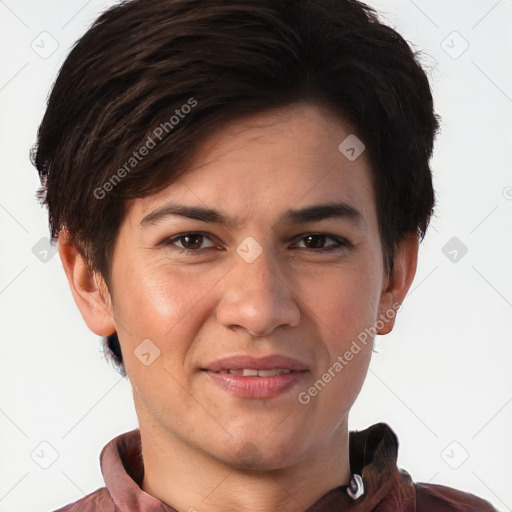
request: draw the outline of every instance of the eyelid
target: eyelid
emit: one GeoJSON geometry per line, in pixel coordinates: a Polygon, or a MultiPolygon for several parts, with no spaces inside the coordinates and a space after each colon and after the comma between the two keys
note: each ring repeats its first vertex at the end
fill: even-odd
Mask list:
{"type": "Polygon", "coordinates": [[[211,249],[219,245],[211,238],[214,236],[209,233],[201,231],[186,231],[173,236],[165,238],[159,245],[169,246],[170,245],[175,245],[175,243],[179,241],[179,239],[188,235],[200,235],[211,242],[214,246],[207,247],[200,249],[195,250],[177,246],[175,247],[182,252],[198,253],[202,250],[207,249],[211,249]]]}
{"type": "Polygon", "coordinates": [[[320,232],[308,232],[300,235],[294,238],[293,245],[301,241],[305,238],[309,236],[322,236],[326,238],[329,238],[337,243],[331,244],[324,248],[316,248],[301,247],[300,249],[308,250],[314,252],[319,252],[338,249],[346,249],[352,247],[352,245],[346,238],[335,235],[330,233],[320,232]]]}
{"type": "MultiPolygon", "coordinates": [[[[160,245],[168,246],[171,245],[181,252],[195,253],[198,254],[207,249],[211,249],[215,247],[219,248],[217,243],[213,239],[215,236],[210,233],[202,231],[186,231],[164,239],[160,245]],[[211,242],[213,246],[202,248],[204,249],[189,249],[175,245],[181,238],[188,235],[200,235],[211,242]]],[[[299,248],[307,251],[320,253],[338,249],[341,250],[352,247],[352,245],[347,239],[333,234],[322,232],[305,232],[295,237],[292,241],[292,245],[296,244],[309,236],[322,236],[326,238],[329,238],[336,243],[331,244],[324,248],[317,248],[299,247],[299,248]]]]}

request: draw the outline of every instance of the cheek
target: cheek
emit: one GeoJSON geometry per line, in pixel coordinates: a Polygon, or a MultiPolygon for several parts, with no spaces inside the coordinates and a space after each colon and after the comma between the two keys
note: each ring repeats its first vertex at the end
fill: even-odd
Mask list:
{"type": "Polygon", "coordinates": [[[183,390],[187,386],[186,361],[193,341],[205,317],[205,302],[200,301],[210,287],[208,283],[192,281],[168,264],[164,265],[133,265],[117,275],[118,280],[124,283],[122,296],[118,297],[114,313],[116,321],[124,330],[121,342],[126,370],[137,399],[141,404],[141,410],[152,410],[151,415],[164,419],[166,405],[170,401],[176,404],[187,404],[183,390]],[[151,340],[156,349],[145,341],[147,350],[151,355],[158,354],[148,366],[141,363],[139,346],[144,340],[151,340]]]}
{"type": "Polygon", "coordinates": [[[374,323],[377,306],[371,297],[370,290],[362,286],[349,286],[349,280],[339,281],[330,291],[318,297],[315,313],[322,320],[318,323],[325,353],[321,364],[316,369],[312,384],[314,389],[309,388],[314,395],[318,389],[318,396],[312,399],[310,406],[319,419],[329,425],[333,426],[326,418],[344,418],[354,403],[363,385],[368,369],[372,354],[373,340],[364,331],[374,323]]]}
{"type": "Polygon", "coordinates": [[[322,378],[322,373],[329,382],[327,394],[331,395],[332,400],[341,411],[350,407],[357,397],[365,378],[371,357],[373,344],[369,329],[374,325],[377,316],[381,289],[381,276],[378,263],[372,268],[372,254],[362,255],[357,262],[340,268],[338,272],[332,272],[322,285],[314,287],[315,293],[309,299],[321,333],[328,362],[324,362],[318,370],[317,378],[322,378]],[[324,374],[330,370],[330,374],[324,374]]]}
{"type": "Polygon", "coordinates": [[[144,265],[132,265],[124,270],[123,274],[118,273],[118,280],[124,284],[122,297],[117,296],[117,305],[116,312],[119,320],[124,321],[132,326],[140,335],[147,336],[150,332],[161,340],[178,326],[188,315],[200,301],[204,293],[203,289],[205,284],[192,279],[168,265],[162,264],[146,264],[144,265]]]}
{"type": "Polygon", "coordinates": [[[120,292],[115,294],[114,317],[123,332],[118,333],[123,337],[123,352],[126,351],[125,364],[127,368],[141,366],[132,354],[143,340],[150,339],[160,350],[158,363],[178,374],[183,375],[187,357],[201,327],[207,320],[211,306],[212,294],[216,284],[222,279],[223,272],[199,273],[195,270],[190,272],[180,270],[163,259],[153,264],[137,265],[135,261],[125,267],[119,266],[116,278],[120,284],[117,288],[120,292]]]}
{"type": "MultiPolygon", "coordinates": [[[[348,389],[358,389],[364,378],[370,360],[373,343],[371,337],[367,336],[365,329],[371,327],[374,323],[377,306],[364,290],[358,288],[352,290],[352,293],[334,293],[323,297],[323,310],[317,314],[322,316],[324,325],[322,335],[329,360],[329,367],[338,375],[336,379],[339,385],[343,380],[344,395],[348,389]],[[335,361],[342,365],[332,368],[335,361]]],[[[323,367],[320,372],[327,371],[323,367]]],[[[348,292],[348,288],[343,289],[348,292]]]]}
{"type": "Polygon", "coordinates": [[[331,272],[319,279],[318,275],[310,284],[307,302],[313,312],[320,322],[325,327],[326,335],[325,339],[333,339],[342,344],[348,340],[356,337],[361,332],[372,325],[375,321],[378,311],[381,289],[381,285],[378,271],[372,270],[371,265],[363,263],[362,258],[358,263],[344,266],[336,272],[331,272]]]}

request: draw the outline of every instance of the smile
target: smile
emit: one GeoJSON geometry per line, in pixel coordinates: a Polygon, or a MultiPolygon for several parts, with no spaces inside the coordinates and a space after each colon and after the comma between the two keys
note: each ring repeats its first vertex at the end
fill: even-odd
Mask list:
{"type": "Polygon", "coordinates": [[[213,373],[224,374],[229,374],[241,376],[246,377],[273,377],[277,375],[287,374],[293,371],[289,369],[275,369],[228,369],[220,370],[213,373]]]}
{"type": "Polygon", "coordinates": [[[272,398],[281,395],[299,385],[308,372],[306,371],[274,368],[276,369],[224,369],[216,371],[204,370],[203,372],[215,386],[228,393],[242,398],[272,398]]]}

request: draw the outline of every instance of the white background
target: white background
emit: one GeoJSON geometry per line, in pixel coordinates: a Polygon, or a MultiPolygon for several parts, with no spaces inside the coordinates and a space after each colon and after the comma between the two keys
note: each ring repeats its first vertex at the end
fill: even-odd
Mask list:
{"type": "MultiPolygon", "coordinates": [[[[500,511],[512,510],[512,438],[512,321],[512,175],[511,171],[512,77],[512,0],[375,0],[368,2],[421,52],[431,78],[437,112],[443,117],[432,163],[438,200],[437,213],[421,249],[417,275],[393,333],[379,339],[367,380],[351,416],[351,429],[362,429],[381,420],[389,423],[400,439],[399,463],[415,480],[453,486],[489,499],[500,511]],[[442,252],[450,238],[457,237],[469,251],[454,262],[442,252]]],[[[46,213],[34,198],[40,182],[27,157],[45,108],[45,97],[70,47],[102,10],[114,2],[75,0],[0,0],[0,115],[0,222],[1,230],[0,273],[1,356],[0,366],[0,512],[51,511],[104,486],[98,459],[102,447],[114,436],[137,427],[130,387],[105,361],[97,337],[87,330],[72,298],[57,254],[43,263],[31,250],[48,232],[46,213]],[[46,470],[39,466],[51,462],[54,449],[59,457],[46,470]],[[42,57],[30,46],[39,47],[39,52],[50,52],[58,44],[53,54],[42,57]]]]}

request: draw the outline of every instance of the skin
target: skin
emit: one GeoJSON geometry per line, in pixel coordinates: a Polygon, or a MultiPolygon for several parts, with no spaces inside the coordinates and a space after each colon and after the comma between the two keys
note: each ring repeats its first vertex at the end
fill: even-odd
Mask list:
{"type": "MultiPolygon", "coordinates": [[[[348,414],[364,382],[371,356],[371,341],[306,405],[296,397],[315,383],[351,345],[357,336],[404,299],[416,272],[418,240],[413,234],[398,246],[393,277],[385,276],[369,162],[364,152],[352,163],[337,148],[352,131],[349,125],[313,105],[300,104],[239,120],[211,136],[197,151],[190,169],[158,194],[130,201],[113,250],[111,290],[98,275],[90,273],[75,246],[63,236],[58,248],[75,300],[89,328],[99,336],[118,333],[140,427],[145,470],[142,489],[182,512],[192,507],[200,511],[297,511],[306,509],[334,487],[350,483],[348,451],[348,414]],[[201,368],[219,358],[243,353],[258,357],[270,354],[281,354],[301,360],[308,368],[299,384],[273,398],[240,398],[212,383],[201,368]],[[286,211],[331,202],[345,202],[360,212],[362,220],[331,218],[295,224],[282,221],[286,211]],[[210,208],[223,212],[234,224],[229,226],[172,215],[141,227],[142,218],[169,203],[210,208]],[[133,351],[147,338],[161,351],[149,367],[142,364],[133,351]],[[247,263],[235,250],[250,235],[263,249],[257,260],[247,263]],[[177,236],[193,232],[208,235],[188,243],[177,236]],[[308,233],[326,233],[311,243],[308,233]],[[322,252],[323,247],[338,247],[333,252],[322,252]],[[347,241],[339,246],[333,236],[347,241]],[[183,246],[197,253],[183,253],[183,246]]],[[[394,315],[377,333],[386,335],[394,326],[394,315]]]]}

